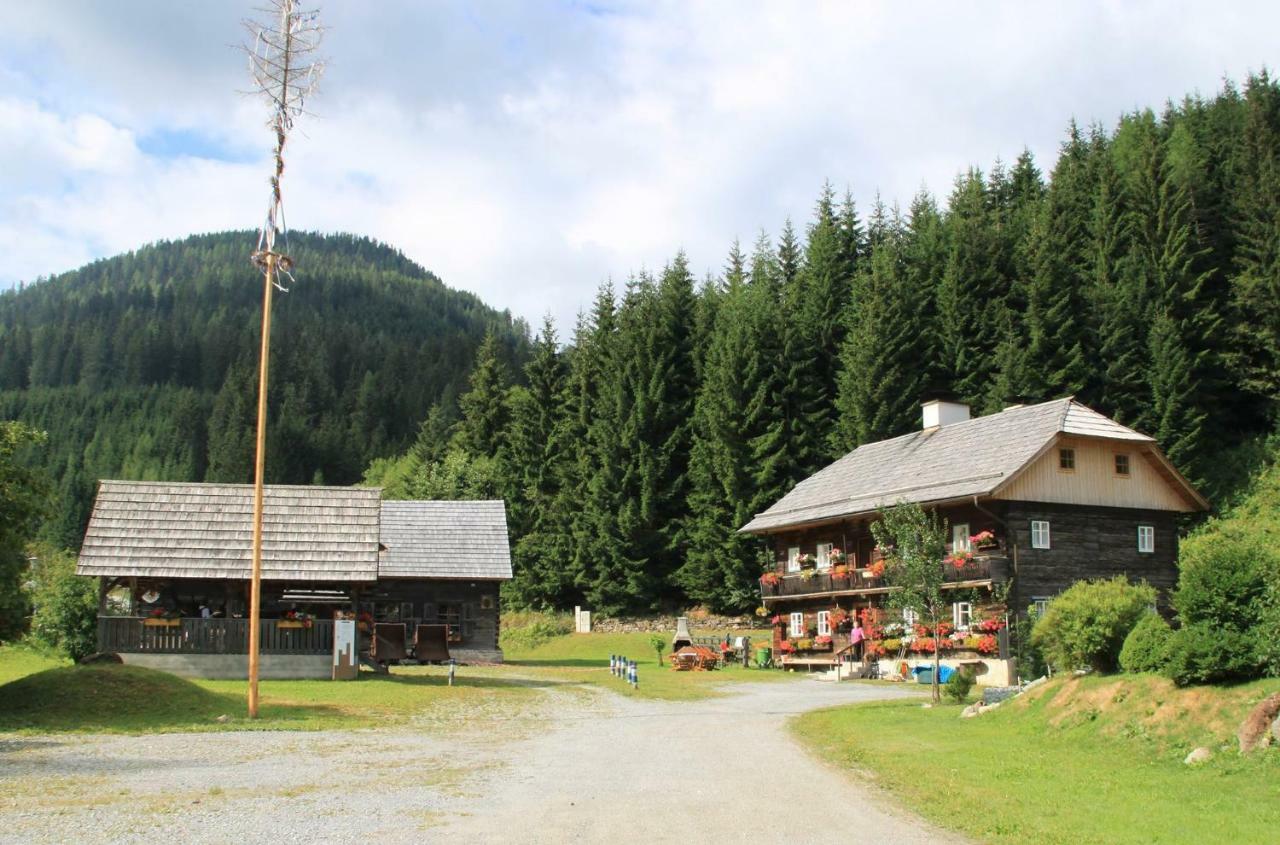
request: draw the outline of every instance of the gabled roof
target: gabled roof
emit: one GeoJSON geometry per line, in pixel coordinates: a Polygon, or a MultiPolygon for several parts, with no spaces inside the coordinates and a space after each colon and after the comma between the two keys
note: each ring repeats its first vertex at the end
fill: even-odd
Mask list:
{"type": "MultiPolygon", "coordinates": [[[[253,485],[114,481],[105,479],[100,485],[76,570],[81,575],[247,579],[251,575],[253,485]]],[[[373,582],[377,578],[380,489],[370,488],[268,485],[264,492],[263,541],[263,580],[300,580],[373,582]]]]}
{"type": "Polygon", "coordinates": [[[381,577],[510,579],[512,574],[505,508],[503,500],[481,500],[477,501],[386,501],[381,506],[381,535],[384,548],[379,566],[381,577]]]}
{"type": "MultiPolygon", "coordinates": [[[[740,531],[763,533],[780,528],[869,513],[902,501],[932,503],[992,494],[1047,449],[1060,434],[1144,443],[1167,465],[1153,439],[1116,422],[1068,397],[1035,405],[1010,408],[994,414],[919,431],[888,440],[863,445],[803,481],[770,508],[755,517],[740,531]]],[[[1196,502],[1204,501],[1169,465],[1172,476],[1196,502]]]]}

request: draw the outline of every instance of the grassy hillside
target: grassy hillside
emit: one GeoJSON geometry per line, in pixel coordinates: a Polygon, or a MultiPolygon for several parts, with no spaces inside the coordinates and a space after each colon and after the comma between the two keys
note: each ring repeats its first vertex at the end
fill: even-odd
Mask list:
{"type": "Polygon", "coordinates": [[[827,710],[802,716],[794,725],[800,739],[832,764],[874,781],[927,818],[990,843],[1025,843],[1270,842],[1280,828],[1280,749],[1241,759],[1235,750],[1234,730],[1246,712],[1265,695],[1280,689],[1280,681],[1273,680],[1226,688],[1177,689],[1166,680],[1146,675],[1059,679],[977,719],[960,719],[957,706],[922,709],[918,703],[888,703],[827,710]],[[1203,744],[1218,751],[1209,763],[1191,768],[1182,763],[1186,751],[1203,744]]]}

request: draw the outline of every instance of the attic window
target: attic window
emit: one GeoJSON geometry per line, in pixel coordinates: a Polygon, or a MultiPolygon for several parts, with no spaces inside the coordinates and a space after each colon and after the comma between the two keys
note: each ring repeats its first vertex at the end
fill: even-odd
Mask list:
{"type": "Polygon", "coordinates": [[[1075,453],[1073,448],[1061,448],[1059,451],[1059,469],[1063,471],[1073,472],[1075,469],[1075,453]]]}
{"type": "Polygon", "coordinates": [[[1130,477],[1130,462],[1128,454],[1119,453],[1114,456],[1115,460],[1115,473],[1117,476],[1130,477]]]}

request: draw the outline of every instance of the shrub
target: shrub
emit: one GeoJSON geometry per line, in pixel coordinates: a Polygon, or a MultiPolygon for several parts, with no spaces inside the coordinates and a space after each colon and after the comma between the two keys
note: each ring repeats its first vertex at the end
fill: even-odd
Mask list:
{"type": "Polygon", "coordinates": [[[567,614],[526,611],[503,614],[501,638],[502,649],[523,650],[531,650],[557,637],[570,634],[573,630],[572,618],[567,614]]]}
{"type": "Polygon", "coordinates": [[[961,704],[966,701],[975,682],[973,675],[966,669],[961,669],[952,673],[944,686],[944,693],[951,702],[961,704]]]}
{"type": "Polygon", "coordinates": [[[1156,600],[1156,591],[1147,584],[1131,584],[1122,575],[1112,579],[1077,582],[1053,601],[1032,631],[1031,640],[1034,647],[1042,650],[1047,660],[1061,669],[1068,670],[1087,667],[1104,672],[1117,669],[1119,653],[1128,634],[1156,600]]]}
{"type": "Polygon", "coordinates": [[[1183,543],[1179,556],[1179,583],[1172,601],[1183,624],[1205,623],[1245,631],[1256,625],[1266,605],[1269,573],[1280,572],[1277,554],[1262,535],[1221,530],[1193,535],[1183,543]]]}
{"type": "Polygon", "coordinates": [[[94,579],[75,575],[76,559],[71,553],[52,549],[38,549],[37,565],[31,570],[30,595],[34,609],[31,626],[31,637],[39,644],[63,653],[75,661],[96,651],[97,590],[94,579]]]}
{"type": "Polygon", "coordinates": [[[1160,672],[1167,664],[1167,652],[1170,638],[1173,632],[1169,625],[1159,614],[1151,613],[1143,617],[1134,627],[1125,640],[1119,656],[1119,664],[1125,672],[1160,672]]]}
{"type": "Polygon", "coordinates": [[[1226,628],[1218,628],[1207,623],[1195,623],[1174,631],[1168,642],[1164,674],[1180,686],[1246,679],[1259,675],[1260,663],[1255,635],[1226,628]]]}

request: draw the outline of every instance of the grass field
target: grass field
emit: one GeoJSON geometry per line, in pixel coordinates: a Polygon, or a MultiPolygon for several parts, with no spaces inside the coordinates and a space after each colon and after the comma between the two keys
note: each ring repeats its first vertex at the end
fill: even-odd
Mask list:
{"type": "Polygon", "coordinates": [[[108,731],[132,733],[187,730],[304,729],[370,728],[419,721],[447,728],[451,721],[510,717],[535,701],[540,691],[602,687],[630,697],[689,700],[716,695],[715,686],[731,682],[786,680],[784,673],[733,668],[710,673],[678,673],[656,666],[648,634],[561,635],[530,648],[509,650],[508,665],[496,667],[459,667],[453,688],[448,686],[446,667],[394,667],[390,676],[362,672],[359,681],[261,681],[261,718],[250,723],[245,717],[245,682],[239,681],[187,680],[163,673],[121,665],[74,666],[21,647],[0,647],[0,732],[108,731]],[[608,674],[609,654],[624,654],[640,663],[637,690],[608,674]]]}
{"type": "Polygon", "coordinates": [[[913,809],[940,824],[991,843],[1061,843],[1280,842],[1280,749],[1241,759],[1235,749],[1234,730],[1253,703],[1280,687],[1278,680],[1225,688],[1178,689],[1156,677],[1084,677],[1053,683],[977,719],[959,719],[959,707],[922,708],[919,703],[881,703],[819,711],[801,716],[792,726],[804,743],[831,763],[869,777],[913,809]],[[1210,763],[1190,768],[1181,762],[1187,750],[1204,744],[1218,751],[1210,763]]]}

